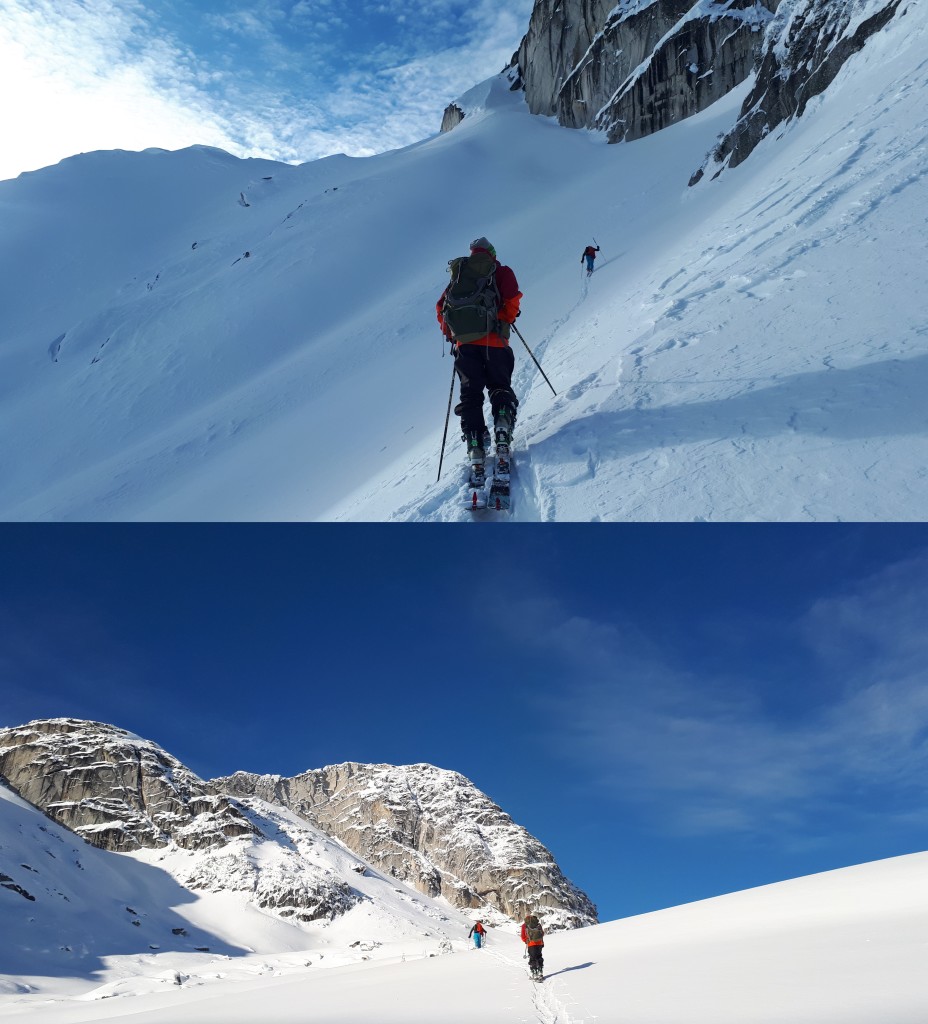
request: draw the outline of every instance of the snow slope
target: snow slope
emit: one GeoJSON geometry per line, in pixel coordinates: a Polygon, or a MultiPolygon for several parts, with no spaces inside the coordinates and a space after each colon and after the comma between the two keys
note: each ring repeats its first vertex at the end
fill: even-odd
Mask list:
{"type": "Polygon", "coordinates": [[[61,997],[92,1001],[230,979],[241,979],[379,960],[428,957],[465,946],[472,918],[383,874],[296,816],[258,801],[247,801],[247,809],[265,835],[233,840],[220,850],[185,851],[173,845],[121,855],[91,847],[0,784],[0,1011],[26,993],[34,993],[28,1004],[61,997]],[[287,908],[284,896],[314,882],[319,875],[349,884],[355,902],[345,913],[309,922],[287,908]]]}
{"type": "Polygon", "coordinates": [[[550,936],[545,948],[546,980],[540,987],[528,980],[514,926],[491,929],[487,948],[477,952],[456,944],[454,955],[357,962],[326,971],[315,956],[211,957],[200,954],[136,957],[109,964],[111,981],[90,992],[63,978],[54,998],[17,991],[0,996],[0,1018],[43,1024],[114,1021],[154,1024],[167,1020],[195,1024],[265,1020],[330,1024],[371,1020],[383,1024],[460,1024],[477,1019],[489,1024],[620,1024],[784,1024],[922,1024],[928,992],[923,962],[928,948],[928,854],[918,854],[780,883],[655,913],[550,936]]]}
{"type": "Polygon", "coordinates": [[[525,296],[519,326],[558,392],[553,396],[517,340],[515,386],[521,398],[513,520],[919,520],[928,505],[926,268],[924,258],[928,12],[913,3],[856,56],[801,119],[769,136],[746,163],[690,190],[686,182],[720,132],[732,126],[746,87],[700,115],[637,143],[606,147],[598,137],[531,116],[503,77],[483,84],[461,99],[468,116],[453,132],[399,151],[361,160],[336,157],[298,167],[235,159],[213,150],[89,154],[0,184],[0,276],[8,292],[0,318],[0,518],[7,520],[459,520],[460,447],[452,425],[443,479],[435,482],[451,373],[433,317],[447,261],[484,233],[517,274],[525,296]],[[578,256],[593,235],[603,248],[594,278],[582,279],[578,256]]]}

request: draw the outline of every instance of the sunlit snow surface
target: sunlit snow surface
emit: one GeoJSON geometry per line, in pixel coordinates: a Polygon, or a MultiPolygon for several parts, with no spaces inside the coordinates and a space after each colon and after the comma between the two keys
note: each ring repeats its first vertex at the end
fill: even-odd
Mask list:
{"type": "Polygon", "coordinates": [[[645,140],[616,146],[530,115],[502,77],[462,98],[468,115],[458,129],[405,150],[361,160],[336,157],[298,167],[235,159],[214,150],[91,154],[0,184],[0,274],[5,292],[0,314],[0,518],[7,520],[462,520],[471,515],[457,504],[463,450],[452,422],[442,480],[436,479],[451,373],[433,315],[448,261],[484,233],[515,272],[525,296],[519,326],[559,394],[554,398],[517,339],[515,386],[523,401],[516,436],[513,521],[666,520],[921,520],[928,506],[928,342],[926,234],[926,11],[912,4],[854,58],[801,119],[774,131],[743,165],[689,189],[686,183],[720,133],[733,125],[746,86],[706,112],[645,140]],[[594,237],[603,249],[590,282],[581,275],[580,252],[594,237]]]}
{"type": "MultiPolygon", "coordinates": [[[[539,986],[528,980],[514,924],[496,924],[483,951],[470,948],[465,917],[404,887],[367,876],[358,881],[373,897],[337,922],[296,927],[250,908],[234,893],[183,893],[168,873],[190,854],[149,851],[144,855],[112,855],[83,845],[6,790],[0,790],[0,850],[4,867],[24,861],[36,901],[0,886],[0,1019],[49,1024],[120,1020],[128,1024],[274,1022],[432,1024],[436,1021],[547,1024],[784,1024],[922,1024],[928,992],[924,963],[928,941],[928,854],[918,854],[803,878],[629,919],[549,936],[545,949],[547,980],[539,986]],[[62,949],[63,939],[82,935],[86,944],[62,949]],[[154,934],[162,934],[160,949],[147,948],[154,934]],[[173,937],[171,927],[185,927],[187,937],[173,937]]],[[[331,844],[318,855],[332,867],[347,854],[331,844]]],[[[603,885],[627,885],[604,866],[603,885]]]]}

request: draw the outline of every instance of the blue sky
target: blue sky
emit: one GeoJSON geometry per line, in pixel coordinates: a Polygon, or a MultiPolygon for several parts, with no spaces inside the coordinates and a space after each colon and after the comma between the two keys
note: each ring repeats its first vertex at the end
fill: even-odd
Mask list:
{"type": "Polygon", "coordinates": [[[533,0],[349,0],[66,0],[0,0],[0,91],[17,99],[0,107],[0,179],[50,164],[76,153],[104,149],[180,148],[196,144],[217,146],[237,155],[301,162],[340,152],[362,156],[413,143],[438,131],[444,106],[472,86],[503,69],[527,28],[533,0]]]}
{"type": "Polygon", "coordinates": [[[9,526],[0,533],[0,676],[3,680],[2,726],[64,714],[109,722],[154,739],[205,778],[242,770],[286,774],[341,761],[435,764],[464,773],[551,848],[562,867],[610,919],[843,865],[928,848],[928,628],[928,529],[918,525],[549,527],[488,531],[389,527],[97,526],[9,526]]]}

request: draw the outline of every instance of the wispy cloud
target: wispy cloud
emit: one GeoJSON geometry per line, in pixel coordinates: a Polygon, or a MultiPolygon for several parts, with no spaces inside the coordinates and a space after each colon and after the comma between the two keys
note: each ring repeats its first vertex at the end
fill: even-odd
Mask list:
{"type": "MultiPolygon", "coordinates": [[[[928,816],[925,802],[928,755],[928,557],[920,555],[860,581],[845,593],[823,596],[776,626],[778,644],[792,651],[791,662],[802,678],[779,679],[744,655],[750,648],[743,635],[731,644],[732,666],[726,673],[700,671],[681,663],[678,645],[658,627],[646,634],[625,621],[599,622],[566,614],[554,601],[522,609],[549,658],[572,680],[568,696],[547,698],[546,709],[554,718],[566,754],[578,761],[621,802],[659,809],[663,826],[681,833],[742,832],[793,838],[814,833],[818,822],[840,818],[848,829],[876,814],[884,823],[928,816]],[[801,696],[784,712],[778,686],[799,688],[801,696]]],[[[769,625],[757,625],[757,636],[766,642],[769,625]]]]}
{"type": "Polygon", "coordinates": [[[3,142],[0,178],[50,163],[72,154],[97,149],[181,148],[193,144],[214,145],[241,156],[261,156],[298,163],[340,151],[361,156],[414,142],[437,131],[443,107],[462,91],[502,68],[527,25],[532,0],[520,0],[504,9],[484,1],[471,8],[453,0],[412,0],[402,3],[366,3],[349,8],[320,0],[288,6],[274,0],[250,0],[220,14],[188,12],[172,21],[169,6],[135,0],[0,0],[0,89],[18,102],[3,104],[0,125],[3,142]]]}

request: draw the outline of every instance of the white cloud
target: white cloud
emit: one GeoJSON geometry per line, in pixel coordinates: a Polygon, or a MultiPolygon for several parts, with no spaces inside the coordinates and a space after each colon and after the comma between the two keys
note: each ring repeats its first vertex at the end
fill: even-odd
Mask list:
{"type": "Polygon", "coordinates": [[[4,102],[0,116],[0,134],[4,141],[0,166],[0,178],[51,163],[75,153],[108,148],[141,149],[152,147],[179,148],[196,143],[225,146],[230,136],[200,90],[195,59],[169,41],[151,37],[140,6],[131,2],[118,5],[102,2],[64,5],[50,0],[0,0],[0,89],[5,97],[16,97],[16,102],[4,102]]]}
{"type": "Polygon", "coordinates": [[[759,664],[744,668],[743,646],[738,661],[743,667],[724,676],[695,671],[682,664],[674,638],[664,639],[658,627],[650,637],[621,622],[600,622],[567,615],[555,604],[536,603],[521,611],[536,641],[571,681],[568,696],[546,702],[566,754],[579,761],[621,801],[661,807],[665,826],[679,832],[741,831],[782,837],[814,832],[816,817],[841,816],[845,823],[878,813],[884,824],[926,814],[928,758],[928,558],[916,557],[860,581],[847,593],[820,599],[793,621],[778,623],[781,646],[793,649],[792,666],[805,674],[781,682],[805,693],[783,706],[776,677],[759,664]]]}
{"type": "Polygon", "coordinates": [[[194,53],[140,0],[0,0],[0,88],[8,99],[0,109],[0,179],[74,154],[99,149],[180,148],[195,144],[216,146],[240,156],[263,156],[297,163],[337,152],[364,155],[407,144],[437,132],[443,106],[473,84],[500,69],[508,59],[526,23],[532,0],[523,0],[506,11],[486,2],[472,8],[446,0],[424,0],[376,6],[395,21],[397,34],[366,49],[350,50],[357,26],[339,5],[304,0],[289,11],[271,0],[258,0],[238,13],[204,17],[222,46],[209,52],[194,53]]]}

